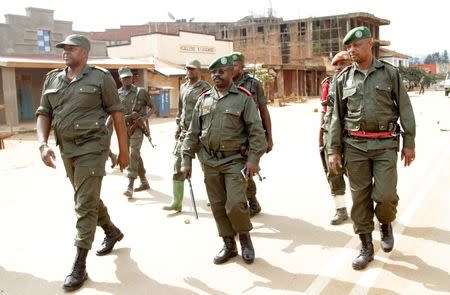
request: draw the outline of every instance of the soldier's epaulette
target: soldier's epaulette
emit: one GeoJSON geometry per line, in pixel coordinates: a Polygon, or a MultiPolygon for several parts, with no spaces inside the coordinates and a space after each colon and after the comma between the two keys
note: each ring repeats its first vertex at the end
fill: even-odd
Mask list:
{"type": "Polygon", "coordinates": [[[105,73],[109,73],[110,72],[106,69],[105,68],[94,65],[94,66],[91,67],[98,70],[99,70],[105,73]]]}
{"type": "Polygon", "coordinates": [[[353,65],[351,64],[349,65],[343,69],[336,75],[336,79],[340,77],[341,75],[342,77],[342,74],[348,71],[353,65]]]}
{"type": "Polygon", "coordinates": [[[203,89],[197,97],[198,99],[200,97],[210,90],[209,88],[204,88],[206,89],[203,89]]]}
{"type": "Polygon", "coordinates": [[[395,68],[398,68],[396,66],[389,62],[384,60],[378,60],[383,63],[391,66],[395,68]]]}
{"type": "Polygon", "coordinates": [[[320,84],[324,84],[326,81],[331,79],[332,77],[333,76],[328,76],[322,80],[320,84]]]}
{"type": "Polygon", "coordinates": [[[248,96],[252,97],[253,96],[251,92],[245,88],[241,86],[238,86],[237,88],[248,95],[248,96]]]}
{"type": "Polygon", "coordinates": [[[46,74],[47,76],[53,73],[59,72],[65,69],[66,68],[56,68],[58,69],[54,69],[50,71],[46,74]]]}

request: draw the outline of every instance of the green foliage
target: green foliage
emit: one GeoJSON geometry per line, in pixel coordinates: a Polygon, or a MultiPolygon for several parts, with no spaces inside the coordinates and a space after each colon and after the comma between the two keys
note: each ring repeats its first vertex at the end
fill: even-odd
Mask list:
{"type": "Polygon", "coordinates": [[[424,64],[429,64],[439,62],[449,62],[448,54],[447,50],[444,50],[442,54],[438,52],[436,52],[427,55],[424,61],[424,64]]]}
{"type": "MultiPolygon", "coordinates": [[[[263,68],[258,68],[260,69],[256,69],[255,78],[262,82],[264,86],[265,85],[271,85],[275,82],[275,78],[271,75],[269,73],[267,69],[263,68]]],[[[253,72],[252,70],[249,74],[253,77],[253,72]]]]}
{"type": "Polygon", "coordinates": [[[424,70],[415,68],[408,68],[400,66],[399,69],[401,75],[404,81],[405,80],[406,80],[408,88],[419,85],[420,79],[424,76],[425,84],[428,88],[429,84],[436,83],[437,78],[436,75],[426,73],[424,70]]]}

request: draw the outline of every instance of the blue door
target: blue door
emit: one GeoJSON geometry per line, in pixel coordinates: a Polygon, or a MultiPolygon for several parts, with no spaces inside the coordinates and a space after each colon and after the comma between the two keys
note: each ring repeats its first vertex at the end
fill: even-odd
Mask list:
{"type": "Polygon", "coordinates": [[[17,95],[19,114],[19,120],[23,121],[24,120],[35,120],[33,109],[31,79],[31,77],[24,75],[22,79],[18,85],[17,91],[17,95]]]}

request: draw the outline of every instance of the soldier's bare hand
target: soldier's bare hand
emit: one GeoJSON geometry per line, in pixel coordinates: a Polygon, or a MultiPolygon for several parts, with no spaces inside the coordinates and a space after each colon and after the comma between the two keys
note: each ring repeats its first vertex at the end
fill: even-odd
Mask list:
{"type": "Polygon", "coordinates": [[[338,175],[338,169],[342,168],[342,159],[341,155],[337,154],[331,154],[333,155],[329,155],[328,160],[330,168],[333,174],[338,175]]]}
{"type": "Polygon", "coordinates": [[[124,152],[119,152],[118,159],[117,158],[117,163],[119,166],[121,173],[129,164],[129,157],[128,153],[124,152]]]}
{"type": "Polygon", "coordinates": [[[181,172],[182,172],[185,179],[188,178],[190,178],[192,173],[192,167],[190,166],[185,166],[181,167],[181,172]]]}
{"type": "Polygon", "coordinates": [[[415,159],[415,149],[413,148],[409,148],[403,147],[401,153],[401,160],[404,160],[404,165],[405,167],[410,165],[415,159]]]}
{"type": "Polygon", "coordinates": [[[54,151],[47,145],[43,145],[40,149],[41,154],[41,158],[44,164],[49,167],[54,168],[56,168],[55,161],[56,161],[56,157],[54,151]]]}
{"type": "Polygon", "coordinates": [[[258,165],[254,163],[250,162],[246,162],[245,167],[246,176],[249,178],[254,176],[258,171],[258,165]]]}

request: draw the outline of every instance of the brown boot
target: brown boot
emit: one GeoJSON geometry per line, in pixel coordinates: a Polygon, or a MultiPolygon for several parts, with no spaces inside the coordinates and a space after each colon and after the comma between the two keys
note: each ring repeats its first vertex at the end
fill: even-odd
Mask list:
{"type": "Polygon", "coordinates": [[[140,176],[141,183],[142,184],[138,187],[134,189],[134,192],[138,192],[143,191],[150,189],[150,187],[148,181],[145,176],[141,177],[140,176]]]}
{"type": "Polygon", "coordinates": [[[224,245],[221,251],[215,256],[213,260],[214,264],[222,264],[228,261],[229,259],[238,255],[236,244],[234,237],[223,237],[224,245]]]}
{"type": "Polygon", "coordinates": [[[246,233],[248,234],[239,234],[239,238],[241,246],[242,256],[243,260],[248,264],[254,263],[253,262],[255,257],[255,253],[251,239],[250,234],[246,233]]]}
{"type": "Polygon", "coordinates": [[[114,244],[123,239],[124,236],[122,232],[111,222],[108,223],[102,226],[106,236],[105,236],[101,249],[99,249],[96,253],[97,256],[101,256],[105,255],[109,253],[113,250],[114,244]]]}
{"type": "Polygon", "coordinates": [[[73,291],[79,289],[87,279],[88,277],[86,270],[86,261],[87,255],[89,250],[83,248],[77,247],[77,251],[74,263],[70,274],[64,279],[63,289],[67,291],[73,291]]]}
{"type": "Polygon", "coordinates": [[[361,248],[360,253],[357,258],[353,261],[352,265],[353,269],[357,270],[361,270],[365,268],[374,257],[374,250],[372,242],[372,236],[371,232],[366,234],[360,234],[359,236],[362,244],[361,248]]]}

